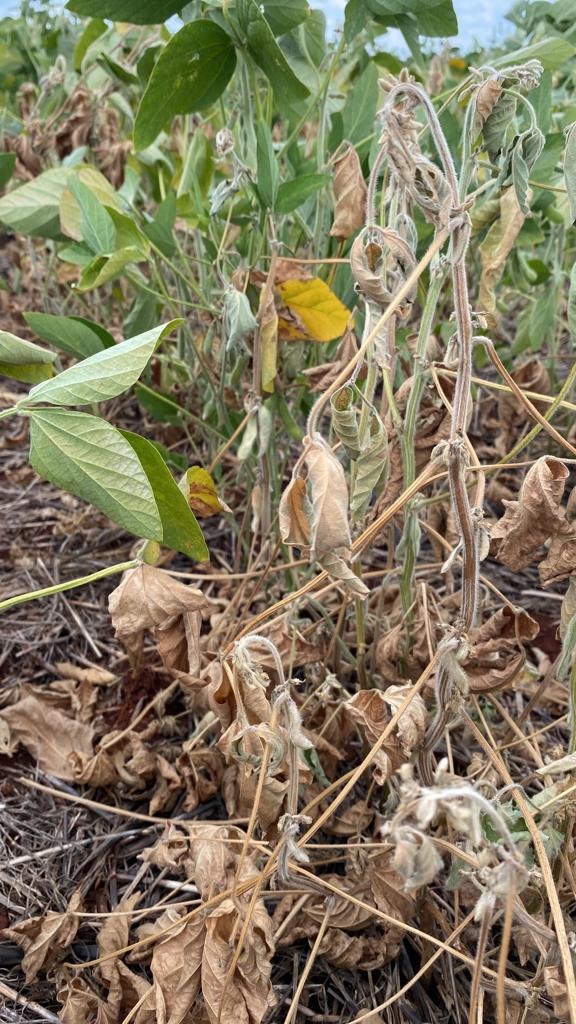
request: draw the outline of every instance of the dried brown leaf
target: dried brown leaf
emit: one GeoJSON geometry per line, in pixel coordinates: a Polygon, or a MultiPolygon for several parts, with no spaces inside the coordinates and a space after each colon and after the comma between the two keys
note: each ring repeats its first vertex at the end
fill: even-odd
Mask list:
{"type": "MultiPolygon", "coordinates": [[[[421,742],[425,733],[426,713],[425,706],[420,696],[416,695],[395,731],[376,755],[374,777],[380,785],[401,766],[410,755],[414,746],[421,742]]],[[[394,691],[388,698],[388,691],[373,689],[360,691],[352,696],[345,705],[346,711],[359,727],[364,738],[369,745],[373,745],[379,737],[391,718],[390,708],[396,709],[401,703],[408,691],[405,686],[388,688],[394,691]]]]}
{"type": "Polygon", "coordinates": [[[549,537],[560,530],[564,522],[564,513],[560,506],[568,471],[563,462],[552,457],[541,457],[529,470],[522,485],[518,501],[503,501],[506,509],[504,516],[492,529],[492,551],[501,563],[514,570],[522,569],[533,561],[542,546],[549,537]]]}
{"type": "Polygon", "coordinates": [[[58,980],[57,999],[63,1005],[58,1015],[61,1024],[106,1024],[117,1024],[117,1017],[113,1011],[97,993],[90,989],[84,980],[78,974],[70,976],[67,972],[62,972],[58,980]]]}
{"type": "Polygon", "coordinates": [[[3,930],[3,937],[11,940],[24,950],[22,964],[27,984],[31,983],[40,972],[49,969],[74,940],[81,920],[73,913],[82,910],[82,895],[77,890],[71,897],[67,910],[63,912],[49,911],[46,915],[27,919],[3,930]]]}
{"type": "Polygon", "coordinates": [[[541,581],[544,585],[560,582],[576,573],[576,524],[567,522],[562,525],[557,534],[553,537],[545,557],[539,565],[539,573],[541,581]]]}
{"type": "Polygon", "coordinates": [[[344,239],[350,238],[364,223],[366,205],[367,189],[359,159],[356,151],[352,145],[348,145],[346,149],[333,161],[334,169],[333,189],[336,203],[334,221],[330,231],[330,235],[344,239]]]}
{"type": "Polygon", "coordinates": [[[260,1024],[265,1014],[276,1003],[270,981],[271,961],[274,951],[274,945],[271,921],[262,901],[258,901],[252,911],[250,923],[241,953],[231,978],[227,980],[228,971],[234,954],[235,944],[232,937],[240,932],[237,906],[230,900],[225,900],[206,918],[206,936],[202,961],[202,993],[211,1024],[260,1024]]]}
{"type": "Polygon", "coordinates": [[[279,507],[279,524],[280,532],[283,542],[288,545],[306,549],[310,547],[311,541],[311,530],[309,518],[308,501],[306,494],[306,481],[301,477],[297,476],[292,478],[282,495],[279,507]]]}
{"type": "Polygon", "coordinates": [[[109,597],[109,609],[117,638],[125,645],[134,664],[138,664],[141,654],[145,632],[150,629],[156,642],[165,666],[194,674],[198,672],[200,663],[199,638],[202,611],[206,612],[211,604],[200,590],[186,586],[170,577],[168,573],[155,567],[143,564],[125,574],[120,584],[109,597]]]}
{"type": "Polygon", "coordinates": [[[354,969],[366,971],[378,969],[388,963],[398,955],[399,946],[397,942],[390,942],[388,936],[377,927],[370,933],[358,936],[351,935],[341,929],[329,928],[326,932],[319,946],[318,953],[324,957],[328,963],[339,969],[354,969]]]}
{"type": "Polygon", "coordinates": [[[497,77],[494,75],[489,77],[478,85],[475,90],[473,99],[475,103],[474,118],[474,131],[479,132],[491,114],[502,93],[502,86],[497,77]]]}
{"type": "Polygon", "coordinates": [[[93,729],[89,725],[79,722],[34,696],[28,696],[0,712],[0,720],[7,724],[10,731],[10,754],[20,742],[36,760],[42,770],[67,781],[75,781],[78,777],[75,765],[75,757],[79,755],[88,758],[93,756],[93,729]]]}
{"type": "Polygon", "coordinates": [[[183,1024],[194,1002],[200,988],[202,959],[205,934],[205,923],[202,917],[197,917],[176,923],[183,912],[172,907],[165,916],[165,926],[174,923],[174,927],[170,934],[155,945],[151,963],[151,969],[154,981],[152,994],[157,1024],[183,1024]]]}

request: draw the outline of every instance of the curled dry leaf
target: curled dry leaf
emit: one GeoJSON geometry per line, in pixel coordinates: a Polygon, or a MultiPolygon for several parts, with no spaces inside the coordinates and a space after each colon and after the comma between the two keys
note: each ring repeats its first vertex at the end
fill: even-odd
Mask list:
{"type": "Polygon", "coordinates": [[[333,161],[334,169],[333,189],[336,203],[334,221],[329,235],[344,239],[350,238],[354,233],[362,227],[365,217],[367,190],[357,152],[352,145],[348,144],[341,154],[333,161]]]}
{"type": "Polygon", "coordinates": [[[109,597],[109,609],[116,636],[126,646],[133,665],[137,665],[140,661],[145,632],[151,630],[164,664],[169,668],[197,674],[200,666],[199,641],[201,621],[201,612],[209,609],[210,603],[200,590],[186,586],[171,578],[164,570],[143,564],[124,574],[122,581],[109,597]]]}
{"type": "Polygon", "coordinates": [[[58,1018],[61,1024],[84,1024],[89,1021],[98,1024],[116,1024],[117,1017],[106,1003],[93,989],[89,987],[80,975],[65,970],[58,973],[58,982],[57,997],[62,1007],[58,1018]]]}
{"type": "Polygon", "coordinates": [[[307,481],[310,497],[306,494],[306,484],[298,477],[293,477],[282,497],[279,512],[281,534],[285,543],[310,548],[311,557],[315,558],[325,570],[356,596],[365,597],[369,590],[354,573],[348,564],[351,554],[351,540],[348,504],[348,488],[343,468],[327,443],[318,433],[313,439],[305,438],[303,455],[307,471],[307,481]]]}
{"type": "Polygon", "coordinates": [[[545,558],[541,562],[539,566],[540,579],[544,586],[560,582],[573,575],[576,571],[576,524],[565,522],[552,539],[545,558]]]}
{"type": "Polygon", "coordinates": [[[560,530],[564,523],[564,512],[560,505],[569,470],[562,461],[549,457],[541,457],[528,471],[521,488],[518,501],[503,501],[506,509],[504,516],[491,530],[492,540],[491,550],[498,560],[510,569],[519,570],[530,564],[548,538],[560,530]]]}
{"type": "Polygon", "coordinates": [[[540,628],[537,622],[527,613],[521,609],[513,610],[506,606],[495,613],[481,626],[471,630],[468,636],[472,645],[470,658],[462,665],[471,690],[477,693],[492,692],[510,685],[525,665],[525,654],[521,647],[524,642],[533,640],[538,635],[540,628]]]}
{"type": "Polygon", "coordinates": [[[31,983],[40,972],[52,967],[75,938],[81,919],[74,913],[82,910],[82,895],[77,890],[71,897],[67,910],[63,912],[49,911],[46,915],[27,919],[3,930],[3,938],[13,940],[24,952],[22,963],[27,985],[31,983]]]}
{"type": "Polygon", "coordinates": [[[325,441],[319,435],[306,444],[304,457],[308,472],[311,508],[311,553],[331,575],[342,581],[347,588],[357,596],[365,597],[369,590],[355,575],[347,564],[351,553],[351,541],[348,505],[348,490],[344,471],[339,461],[325,441]]]}
{"type": "MultiPolygon", "coordinates": [[[[374,761],[375,767],[374,776],[376,781],[381,784],[398,770],[425,737],[427,714],[423,699],[417,694],[402,716],[395,730],[377,754],[374,761]]],[[[409,686],[393,686],[384,691],[376,689],[359,691],[349,699],[345,707],[347,712],[360,728],[362,734],[368,744],[373,745],[378,739],[391,718],[390,708],[394,713],[401,704],[409,691],[409,686]]]]}
{"type": "Polygon", "coordinates": [[[20,742],[36,760],[42,770],[61,779],[72,781],[78,781],[77,757],[89,759],[94,755],[93,742],[94,734],[91,726],[77,721],[35,696],[30,695],[0,712],[0,721],[8,726],[10,737],[8,753],[12,754],[20,742]]]}

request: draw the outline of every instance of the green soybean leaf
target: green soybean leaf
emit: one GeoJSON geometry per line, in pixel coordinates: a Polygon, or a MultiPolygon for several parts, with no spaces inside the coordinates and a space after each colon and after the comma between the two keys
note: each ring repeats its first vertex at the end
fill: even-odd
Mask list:
{"type": "Polygon", "coordinates": [[[116,229],[112,218],[87,185],[75,176],[70,176],[68,186],[80,208],[80,227],[82,238],[95,255],[108,255],[114,251],[116,244],[116,229]]]}
{"type": "Polygon", "coordinates": [[[236,56],[232,40],[219,25],[207,20],[198,20],[183,26],[172,38],[160,55],[154,67],[137,112],[134,131],[134,141],[137,149],[145,149],[168,124],[175,115],[202,110],[214,103],[223,92],[235,69],[236,56]]]}
{"type": "Polygon", "coordinates": [[[117,250],[110,257],[103,256],[96,256],[85,265],[81,276],[76,286],[76,290],[80,292],[94,289],[113,279],[127,266],[131,263],[143,262],[144,257],[140,247],[130,246],[117,250]]]}
{"type": "Polygon", "coordinates": [[[59,204],[70,172],[63,168],[45,171],[32,180],[11,191],[0,199],[0,221],[15,230],[28,235],[49,238],[61,238],[59,215],[59,204]]]}
{"type": "Polygon", "coordinates": [[[516,109],[516,98],[508,93],[503,92],[494,107],[483,126],[482,133],[488,152],[492,160],[496,159],[504,143],[505,136],[509,126],[514,117],[516,109]]]}
{"type": "Polygon", "coordinates": [[[292,102],[297,102],[306,98],[309,94],[309,90],[296,76],[288,64],[284,55],[277,43],[271,28],[255,0],[237,0],[237,11],[239,24],[245,36],[247,48],[253,60],[261,69],[271,83],[276,101],[280,107],[285,109],[292,102]]]}
{"type": "Polygon", "coordinates": [[[150,240],[165,256],[169,257],[174,253],[176,246],[173,232],[176,215],[176,195],[171,191],[158,206],[154,219],[143,228],[145,234],[150,240]]]}
{"type": "Polygon", "coordinates": [[[16,153],[0,153],[0,188],[4,188],[4,187],[10,179],[14,170],[16,159],[16,153]]]}
{"type": "Polygon", "coordinates": [[[162,524],[162,537],[152,539],[161,539],[165,546],[181,552],[198,561],[206,561],[210,556],[199,525],[188,504],[184,495],[173,478],[162,457],[153,444],[139,435],[126,431],[121,431],[122,436],[127,440],[136,454],[152,488],[162,524]]]}
{"type": "Polygon", "coordinates": [[[278,36],[288,32],[311,16],[312,12],[306,0],[291,0],[287,4],[286,0],[263,0],[262,5],[266,19],[274,35],[278,36]]]}
{"type": "Polygon", "coordinates": [[[74,49],[73,59],[75,71],[80,72],[83,60],[90,46],[107,31],[106,23],[98,17],[94,17],[86,25],[77,42],[74,49]]]}
{"type": "Polygon", "coordinates": [[[120,526],[138,536],[161,541],[163,537],[162,522],[152,487],[136,453],[131,445],[116,428],[101,418],[70,410],[39,409],[30,411],[30,463],[38,474],[58,487],[92,504],[120,526]]]}
{"type": "Polygon", "coordinates": [[[297,209],[304,201],[317,192],[324,186],[330,183],[331,177],[325,174],[308,174],[289,182],[282,183],[279,187],[275,207],[278,213],[289,213],[297,209]]]}
{"type": "Polygon", "coordinates": [[[372,133],[379,93],[378,80],[379,74],[377,66],[371,61],[357,80],[354,81],[350,89],[342,112],[343,126],[343,137],[353,144],[357,143],[366,138],[372,133]]]}
{"type": "Polygon", "coordinates": [[[98,18],[105,18],[137,24],[160,24],[181,10],[183,5],[182,0],[69,0],[66,6],[70,10],[80,15],[98,18]]]}
{"type": "Polygon", "coordinates": [[[576,47],[563,36],[555,36],[543,39],[537,42],[512,52],[509,52],[498,58],[491,60],[491,66],[498,68],[521,64],[533,59],[540,60],[545,70],[556,70],[569,62],[576,52],[576,47]]]}
{"type": "Polygon", "coordinates": [[[279,182],[279,173],[276,155],[273,149],[269,130],[266,124],[259,122],[256,129],[257,149],[257,190],[263,207],[274,211],[279,182]]]}
{"type": "Polygon", "coordinates": [[[67,369],[52,379],[32,388],[26,401],[43,402],[58,405],[83,405],[110,399],[120,394],[137,381],[162,337],[181,324],[182,320],[173,320],[152,330],[97,353],[67,369]]]}
{"type": "Polygon", "coordinates": [[[85,318],[73,316],[68,317],[36,312],[23,313],[26,322],[38,337],[52,345],[75,356],[86,358],[106,348],[112,347],[116,344],[112,335],[104,328],[85,318]]]}
{"type": "Polygon", "coordinates": [[[530,172],[542,150],[545,140],[544,136],[538,128],[531,128],[522,134],[518,139],[514,147],[511,163],[512,178],[520,208],[527,217],[531,213],[528,201],[528,184],[530,172]]]}
{"type": "Polygon", "coordinates": [[[257,326],[257,322],[252,312],[247,296],[230,284],[224,295],[223,325],[226,342],[226,352],[231,351],[239,347],[248,334],[255,330],[257,326]]]}
{"type": "Polygon", "coordinates": [[[21,339],[8,332],[0,331],[0,374],[25,383],[36,383],[52,377],[53,373],[52,365],[57,355],[32,343],[21,339]]]}
{"type": "Polygon", "coordinates": [[[564,177],[568,199],[570,204],[571,218],[573,222],[576,220],[576,121],[566,129],[566,141],[564,157],[564,177]]]}

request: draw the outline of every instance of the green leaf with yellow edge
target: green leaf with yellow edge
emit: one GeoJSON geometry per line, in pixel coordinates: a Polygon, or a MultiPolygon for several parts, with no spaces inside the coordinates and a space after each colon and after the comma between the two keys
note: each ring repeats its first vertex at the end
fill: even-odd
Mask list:
{"type": "Polygon", "coordinates": [[[219,499],[214,481],[208,471],[199,466],[195,466],[188,469],[180,482],[179,486],[185,496],[190,508],[198,518],[206,518],[222,512],[230,512],[229,507],[219,499]]]}
{"type": "Polygon", "coordinates": [[[311,340],[319,342],[328,342],[340,337],[344,332],[351,314],[350,310],[346,307],[323,280],[318,278],[304,280],[290,279],[277,286],[284,303],[292,316],[296,318],[296,323],[283,320],[281,312],[279,313],[283,336],[289,340],[311,340]]]}

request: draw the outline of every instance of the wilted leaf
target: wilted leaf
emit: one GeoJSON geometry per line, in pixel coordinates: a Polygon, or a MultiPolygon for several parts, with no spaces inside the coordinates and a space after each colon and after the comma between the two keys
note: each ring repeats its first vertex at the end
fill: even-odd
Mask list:
{"type": "Polygon", "coordinates": [[[74,940],[81,920],[73,913],[82,910],[82,896],[78,890],[71,897],[67,910],[62,913],[50,911],[44,916],[30,918],[4,930],[3,937],[14,941],[24,952],[22,963],[27,985],[31,983],[42,969],[47,971],[74,940]]]}
{"type": "Polygon", "coordinates": [[[337,297],[320,277],[306,280],[290,279],[278,284],[278,290],[285,305],[291,316],[290,321],[283,317],[282,310],[279,311],[279,320],[280,336],[292,340],[312,340],[320,342],[327,342],[339,337],[344,333],[351,313],[337,297]]]}
{"type": "Polygon", "coordinates": [[[529,470],[522,485],[518,501],[503,501],[506,509],[504,516],[491,530],[493,551],[500,562],[513,570],[522,569],[532,561],[545,541],[560,529],[564,520],[560,504],[569,470],[560,460],[549,457],[541,457],[529,470]]]}
{"type": "Polygon", "coordinates": [[[329,235],[345,239],[349,238],[363,226],[365,220],[367,188],[358,156],[356,151],[352,145],[348,145],[346,149],[333,161],[334,167],[333,189],[336,203],[334,221],[329,235]]]}
{"type": "Polygon", "coordinates": [[[143,564],[125,574],[119,586],[109,596],[109,608],[116,635],[126,646],[134,662],[138,662],[141,654],[145,630],[151,630],[163,661],[167,667],[179,669],[193,674],[199,670],[199,637],[201,621],[201,611],[209,608],[209,602],[201,591],[184,585],[173,579],[163,570],[143,564]]]}
{"type": "Polygon", "coordinates": [[[502,275],[506,260],[514,245],[526,217],[520,207],[514,188],[508,188],[502,192],[500,200],[500,217],[491,227],[479,248],[482,266],[478,303],[481,310],[486,313],[490,324],[494,325],[496,317],[496,298],[495,289],[502,275]]]}
{"type": "Polygon", "coordinates": [[[59,778],[70,781],[76,781],[75,759],[79,754],[89,758],[93,755],[93,729],[89,725],[79,722],[34,696],[31,695],[0,711],[0,719],[9,725],[11,741],[11,753],[20,742],[35,759],[42,770],[59,778]]]}

